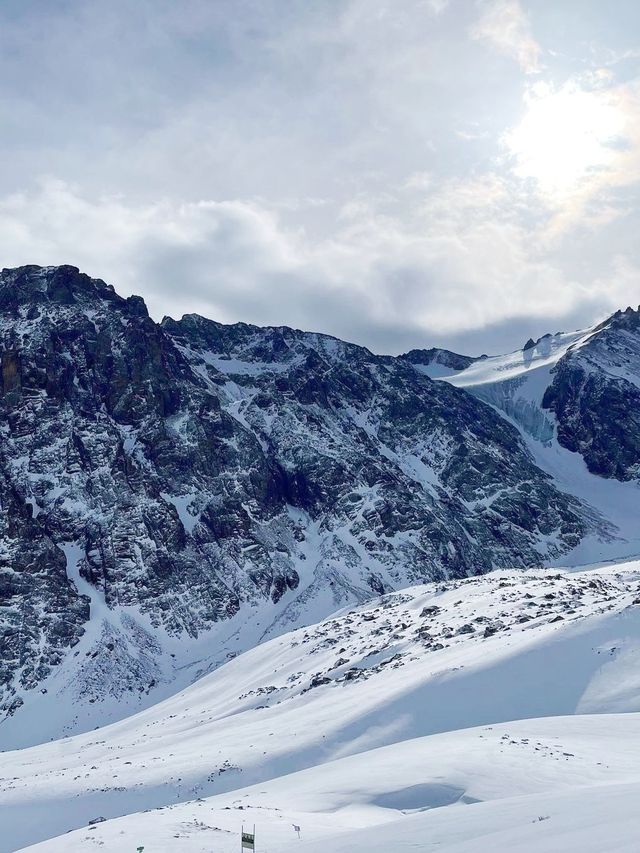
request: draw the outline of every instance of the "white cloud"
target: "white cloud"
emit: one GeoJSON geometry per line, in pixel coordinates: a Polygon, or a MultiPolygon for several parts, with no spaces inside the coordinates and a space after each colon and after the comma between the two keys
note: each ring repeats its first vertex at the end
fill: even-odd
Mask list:
{"type": "Polygon", "coordinates": [[[640,308],[640,266],[625,254],[618,254],[613,257],[610,268],[606,276],[600,277],[594,280],[589,289],[591,298],[605,292],[609,295],[610,302],[619,309],[623,309],[627,307],[640,308]]]}
{"type": "MultiPolygon", "coordinates": [[[[352,208],[332,234],[323,240],[310,240],[303,230],[285,227],[274,212],[263,205],[238,201],[131,205],[121,198],[104,198],[91,201],[60,181],[47,181],[36,193],[13,195],[0,200],[0,254],[4,265],[73,263],[93,275],[103,277],[123,293],[142,293],[155,316],[196,311],[219,320],[294,325],[331,333],[379,348],[402,348],[516,318],[559,318],[596,294],[587,284],[568,278],[559,265],[539,252],[535,228],[525,227],[519,218],[519,205],[524,203],[515,184],[494,173],[480,177],[442,181],[427,190],[410,216],[391,211],[388,198],[375,198],[352,208]]],[[[618,307],[614,299],[607,299],[606,307],[618,307]]],[[[398,192],[416,194],[416,186],[398,192]]]]}
{"type": "Polygon", "coordinates": [[[36,192],[13,194],[0,200],[0,253],[5,265],[73,263],[94,276],[105,278],[125,293],[141,292],[147,296],[156,313],[175,309],[181,294],[190,302],[224,312],[224,292],[251,290],[259,278],[293,272],[298,266],[295,234],[284,235],[280,232],[276,215],[257,204],[241,201],[175,203],[167,201],[141,205],[129,205],[121,197],[86,198],[77,189],[57,180],[46,180],[36,192]]]}
{"type": "Polygon", "coordinates": [[[551,213],[547,231],[550,238],[555,238],[577,225],[599,227],[628,212],[628,200],[615,198],[617,191],[640,183],[640,80],[618,83],[608,69],[573,76],[563,84],[538,83],[526,89],[524,97],[526,110],[521,122],[505,133],[503,141],[512,158],[512,166],[515,174],[532,182],[536,191],[551,213]]]}
{"type": "Polygon", "coordinates": [[[472,29],[472,36],[477,39],[484,40],[491,44],[499,53],[515,60],[527,74],[538,73],[541,69],[540,61],[542,49],[533,36],[529,19],[519,0],[489,0],[481,5],[482,14],[472,29]]]}
{"type": "MultiPolygon", "coordinates": [[[[0,174],[0,248],[3,264],[72,262],[127,292],[142,292],[156,316],[194,310],[221,319],[315,327],[389,351],[425,344],[447,345],[467,333],[479,347],[517,345],[521,336],[508,325],[537,323],[540,330],[592,320],[590,314],[617,307],[613,256],[637,263],[637,83],[614,80],[608,57],[591,50],[608,13],[595,14],[583,48],[571,39],[570,27],[546,49],[550,23],[569,15],[552,0],[534,4],[537,42],[523,3],[512,0],[329,0],[325,3],[284,3],[280,0],[184,0],[139,0],[134,9],[124,1],[32,5],[8,0],[14,12],[0,31],[0,158],[12,166],[0,174]],[[485,47],[516,62],[489,62],[485,47]],[[625,123],[618,140],[610,129],[621,115],[625,123]],[[44,170],[62,180],[36,183],[44,170]],[[519,71],[540,72],[535,84],[519,71]]],[[[616,57],[629,54],[623,42],[611,45],[616,57]]],[[[620,78],[631,70],[627,60],[614,68],[620,78]]]]}

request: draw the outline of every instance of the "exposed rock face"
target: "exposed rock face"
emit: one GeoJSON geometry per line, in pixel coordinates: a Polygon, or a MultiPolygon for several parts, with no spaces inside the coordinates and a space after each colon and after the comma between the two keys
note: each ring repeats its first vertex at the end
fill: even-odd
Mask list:
{"type": "Polygon", "coordinates": [[[456,353],[445,349],[435,348],[417,349],[411,350],[399,357],[416,366],[421,366],[426,367],[438,365],[449,369],[453,371],[460,371],[465,369],[475,362],[480,360],[484,360],[487,356],[474,357],[456,353]]]}
{"type": "Polygon", "coordinates": [[[618,312],[598,329],[585,344],[568,352],[559,362],[554,372],[553,381],[544,395],[543,406],[553,411],[556,417],[558,441],[565,447],[582,455],[590,471],[596,474],[621,480],[640,479],[640,311],[629,310],[618,312]]]}
{"type": "Polygon", "coordinates": [[[225,326],[194,316],[154,323],[139,297],[120,298],[111,287],[70,267],[46,268],[28,266],[0,274],[0,348],[2,387],[0,398],[0,682],[5,710],[13,711],[26,691],[42,680],[83,635],[89,618],[102,620],[97,636],[91,701],[100,698],[101,658],[120,648],[116,690],[135,686],[140,661],[153,660],[156,640],[130,614],[139,614],[149,629],[193,637],[243,607],[275,602],[283,628],[413,581],[482,573],[494,567],[532,566],[557,557],[578,543],[586,528],[579,503],[560,492],[533,463],[513,426],[467,393],[419,374],[406,359],[379,356],[329,337],[280,328],[225,326]],[[108,614],[123,612],[116,629],[108,614]]]}

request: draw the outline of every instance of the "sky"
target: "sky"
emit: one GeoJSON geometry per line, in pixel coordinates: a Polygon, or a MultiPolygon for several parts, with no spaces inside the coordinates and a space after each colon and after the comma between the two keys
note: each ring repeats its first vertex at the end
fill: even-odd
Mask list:
{"type": "Polygon", "coordinates": [[[197,312],[221,321],[285,325],[333,334],[380,352],[398,353],[414,347],[442,346],[472,354],[509,351],[544,333],[583,327],[640,298],[640,6],[633,0],[283,0],[1,0],[0,25],[0,266],[70,263],[114,285],[121,294],[140,293],[155,318],[197,312]]]}

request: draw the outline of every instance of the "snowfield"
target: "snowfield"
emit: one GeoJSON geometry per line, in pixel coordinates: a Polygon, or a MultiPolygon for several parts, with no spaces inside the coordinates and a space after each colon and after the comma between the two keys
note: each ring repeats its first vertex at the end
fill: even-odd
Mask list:
{"type": "Polygon", "coordinates": [[[236,851],[241,824],[256,825],[260,851],[435,850],[602,851],[638,849],[637,799],[640,789],[640,561],[595,570],[507,572],[402,590],[255,647],[176,695],[139,714],[96,731],[1,755],[0,769],[1,850],[71,851],[75,850],[236,851]]]}
{"type": "Polygon", "coordinates": [[[498,851],[636,850],[640,820],[634,800],[640,793],[640,775],[636,751],[640,746],[640,715],[615,716],[584,716],[527,720],[411,740],[356,755],[228,794],[104,822],[27,849],[44,853],[94,849],[127,850],[143,844],[145,850],[236,853],[241,823],[251,828],[255,824],[261,851],[353,851],[457,851],[494,849],[498,851]],[[292,827],[301,826],[300,841],[292,827]]]}

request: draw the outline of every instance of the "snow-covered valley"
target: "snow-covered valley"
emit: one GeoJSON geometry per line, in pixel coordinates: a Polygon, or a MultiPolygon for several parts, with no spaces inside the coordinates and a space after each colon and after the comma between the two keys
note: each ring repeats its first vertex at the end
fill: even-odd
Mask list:
{"type": "Polygon", "coordinates": [[[638,714],[533,719],[411,740],[355,755],[231,793],[148,811],[100,823],[26,849],[47,853],[101,849],[123,851],[141,846],[158,851],[184,850],[188,853],[235,853],[241,827],[256,828],[257,848],[266,852],[289,851],[347,853],[365,851],[473,851],[493,848],[499,853],[580,850],[596,853],[636,850],[640,821],[636,812],[640,781],[634,750],[640,749],[640,723],[638,714]]]}

